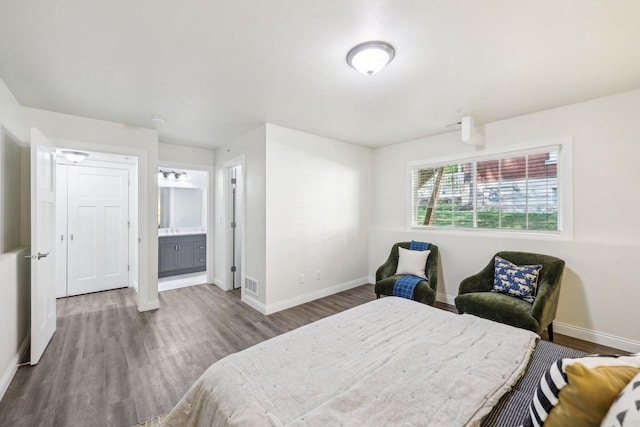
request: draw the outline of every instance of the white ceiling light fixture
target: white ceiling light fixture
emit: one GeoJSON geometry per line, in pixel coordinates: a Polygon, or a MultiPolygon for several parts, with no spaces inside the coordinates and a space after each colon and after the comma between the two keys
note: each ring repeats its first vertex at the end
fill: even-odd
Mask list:
{"type": "Polygon", "coordinates": [[[90,154],[86,152],[77,151],[71,150],[63,150],[61,151],[64,157],[69,161],[76,163],[80,162],[86,159],[90,154]]]}
{"type": "Polygon", "coordinates": [[[374,75],[384,68],[387,64],[391,62],[395,55],[395,51],[392,45],[386,42],[380,41],[369,41],[359,44],[354,47],[348,52],[346,60],[349,65],[361,73],[370,76],[374,75]]]}

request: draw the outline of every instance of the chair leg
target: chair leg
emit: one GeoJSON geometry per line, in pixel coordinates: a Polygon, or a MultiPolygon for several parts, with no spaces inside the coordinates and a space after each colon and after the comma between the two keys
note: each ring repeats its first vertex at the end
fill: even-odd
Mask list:
{"type": "Polygon", "coordinates": [[[376,299],[379,299],[380,298],[380,294],[378,292],[376,295],[376,299]]]}
{"type": "Polygon", "coordinates": [[[547,328],[549,340],[551,342],[553,342],[554,339],[553,334],[553,325],[554,324],[550,323],[547,328]]]}

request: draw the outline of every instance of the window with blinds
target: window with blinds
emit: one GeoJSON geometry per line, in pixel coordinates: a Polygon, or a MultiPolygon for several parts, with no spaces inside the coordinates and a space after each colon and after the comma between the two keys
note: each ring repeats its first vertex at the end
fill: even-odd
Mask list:
{"type": "Polygon", "coordinates": [[[552,146],[533,150],[519,151],[486,157],[467,159],[439,164],[417,165],[410,168],[411,184],[411,208],[412,226],[487,229],[526,230],[552,232],[560,232],[559,209],[559,164],[558,159],[561,154],[561,146],[552,146]]]}

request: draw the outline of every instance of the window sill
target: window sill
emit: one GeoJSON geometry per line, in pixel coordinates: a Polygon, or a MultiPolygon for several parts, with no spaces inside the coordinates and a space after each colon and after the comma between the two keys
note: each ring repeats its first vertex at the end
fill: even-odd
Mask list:
{"type": "Polygon", "coordinates": [[[489,229],[446,227],[420,226],[410,226],[408,231],[416,231],[427,232],[431,234],[457,236],[470,236],[488,238],[503,238],[510,239],[533,240],[564,241],[571,241],[574,237],[565,230],[564,232],[542,231],[529,231],[498,229],[489,229]]]}

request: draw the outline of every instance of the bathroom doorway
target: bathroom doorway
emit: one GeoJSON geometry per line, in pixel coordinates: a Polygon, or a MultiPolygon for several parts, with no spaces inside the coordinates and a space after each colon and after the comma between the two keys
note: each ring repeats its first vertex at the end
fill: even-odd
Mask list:
{"type": "Polygon", "coordinates": [[[159,291],[165,291],[184,287],[209,283],[207,272],[209,268],[210,251],[208,243],[209,219],[209,171],[190,168],[183,168],[173,165],[159,167],[158,174],[158,237],[159,241],[158,284],[159,291]]]}

